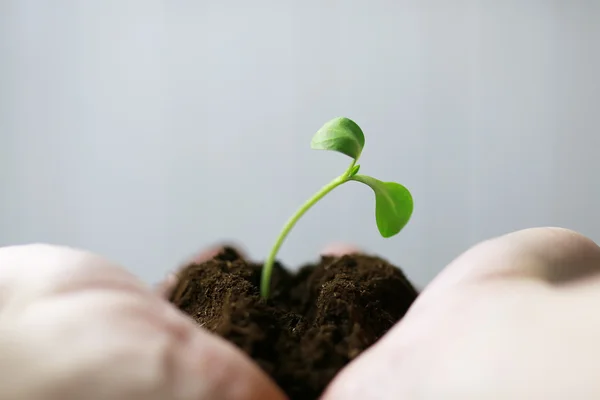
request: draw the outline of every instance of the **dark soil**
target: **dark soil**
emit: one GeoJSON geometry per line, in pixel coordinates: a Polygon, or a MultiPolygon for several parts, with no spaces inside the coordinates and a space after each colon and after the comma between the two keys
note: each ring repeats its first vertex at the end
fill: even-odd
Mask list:
{"type": "Polygon", "coordinates": [[[293,275],[276,263],[272,279],[271,297],[267,303],[259,297],[259,284],[262,265],[248,262],[229,247],[207,262],[189,265],[180,275],[180,282],[171,295],[171,302],[205,328],[231,341],[251,357],[263,370],[267,372],[292,400],[316,400],[337,373],[347,364],[375,342],[401,319],[417,296],[417,291],[400,270],[380,258],[364,255],[349,255],[338,258],[323,257],[318,265],[309,265],[293,275]]]}

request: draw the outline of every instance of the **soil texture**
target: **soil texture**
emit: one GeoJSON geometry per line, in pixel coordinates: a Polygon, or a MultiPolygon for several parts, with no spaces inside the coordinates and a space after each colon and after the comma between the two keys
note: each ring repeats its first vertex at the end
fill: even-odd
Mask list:
{"type": "Polygon", "coordinates": [[[323,256],[318,264],[305,266],[296,273],[291,273],[277,263],[273,272],[270,299],[266,302],[258,295],[262,265],[246,261],[234,249],[226,248],[214,258],[202,263],[188,265],[180,274],[179,283],[172,293],[170,301],[200,325],[233,343],[257,363],[283,390],[291,400],[317,400],[328,384],[342,368],[382,337],[393,325],[401,319],[418,295],[417,291],[400,270],[381,258],[359,254],[336,257],[323,256]]]}

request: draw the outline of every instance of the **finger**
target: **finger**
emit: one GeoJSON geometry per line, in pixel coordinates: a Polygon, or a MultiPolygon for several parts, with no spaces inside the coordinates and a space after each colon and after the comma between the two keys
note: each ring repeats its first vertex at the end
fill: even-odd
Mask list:
{"type": "Polygon", "coordinates": [[[0,386],[0,398],[25,398],[33,400],[78,399],[150,400],[259,399],[283,400],[283,395],[258,367],[231,344],[197,327],[192,321],[159,297],[127,271],[96,255],[73,249],[43,245],[0,248],[0,291],[3,295],[0,313],[0,375],[4,384],[0,386]]]}
{"type": "Polygon", "coordinates": [[[174,288],[177,286],[178,278],[177,274],[173,272],[169,272],[165,278],[157,284],[155,286],[153,290],[160,297],[164,299],[168,299],[171,295],[174,288]]]}
{"type": "Polygon", "coordinates": [[[431,291],[454,286],[460,283],[494,280],[498,279],[505,280],[529,278],[554,284],[568,283],[600,272],[596,261],[600,255],[600,248],[590,239],[576,232],[561,228],[533,228],[515,232],[480,243],[461,255],[439,274],[427,289],[431,291]]]}
{"type": "Polygon", "coordinates": [[[165,278],[155,286],[154,290],[156,294],[165,299],[169,298],[173,290],[177,286],[178,280],[178,276],[180,272],[191,264],[199,264],[209,260],[215,257],[225,249],[230,248],[232,249],[243,258],[247,258],[245,252],[235,245],[227,243],[224,243],[212,246],[200,252],[189,258],[189,260],[178,267],[173,271],[169,272],[165,278]]]}
{"type": "Polygon", "coordinates": [[[546,398],[553,388],[573,387],[573,379],[591,382],[581,371],[586,370],[586,355],[597,346],[594,338],[583,334],[576,321],[587,321],[592,333],[598,322],[582,316],[591,303],[599,304],[600,249],[593,241],[575,232],[558,228],[536,228],[516,232],[478,244],[453,261],[421,294],[404,318],[377,343],[339,374],[327,391],[325,400],[371,398],[385,399],[406,398],[451,398],[453,394],[461,398],[521,398],[518,393],[509,391],[523,387],[531,399],[546,398]],[[596,288],[583,296],[553,295],[561,288],[593,280],[596,288]],[[571,370],[580,371],[573,375],[561,370],[562,361],[555,365],[544,360],[568,360],[571,370]],[[520,370],[510,355],[527,361],[520,370]],[[562,377],[544,385],[544,376],[562,377]],[[494,371],[502,371],[504,380],[498,380],[494,371]],[[470,387],[464,380],[465,376],[478,376],[470,379],[470,387]],[[485,391],[490,388],[496,389],[494,394],[485,391]]]}
{"type": "Polygon", "coordinates": [[[346,255],[356,254],[361,253],[361,250],[356,246],[344,243],[332,243],[324,248],[321,253],[321,254],[325,256],[340,257],[346,255]]]}
{"type": "Polygon", "coordinates": [[[68,292],[74,289],[93,289],[97,287],[110,288],[139,293],[147,292],[147,287],[134,276],[116,265],[96,255],[68,248],[41,244],[34,245],[0,247],[0,311],[6,312],[15,307],[35,301],[45,297],[68,292]]]}

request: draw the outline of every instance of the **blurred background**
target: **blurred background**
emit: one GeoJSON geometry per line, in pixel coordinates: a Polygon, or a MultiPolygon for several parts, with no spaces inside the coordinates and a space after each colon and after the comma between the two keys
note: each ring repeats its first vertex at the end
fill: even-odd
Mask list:
{"type": "Polygon", "coordinates": [[[0,245],[45,241],[88,249],[118,261],[150,283],[161,279],[167,271],[204,247],[226,240],[238,243],[257,261],[265,257],[284,222],[310,195],[346,168],[350,159],[335,153],[310,150],[311,135],[327,120],[343,114],[360,124],[366,135],[361,172],[383,180],[396,180],[412,190],[416,204],[413,219],[400,234],[390,239],[380,238],[374,220],[374,197],[369,188],[352,182],[331,193],[300,221],[281,250],[280,258],[292,268],[317,259],[320,249],[330,242],[350,242],[397,263],[420,287],[428,282],[450,261],[476,242],[520,228],[547,225],[570,227],[600,241],[600,184],[596,175],[600,168],[600,1],[592,0],[401,1],[264,0],[244,1],[140,0],[66,1],[1,0],[0,11],[0,245]]]}

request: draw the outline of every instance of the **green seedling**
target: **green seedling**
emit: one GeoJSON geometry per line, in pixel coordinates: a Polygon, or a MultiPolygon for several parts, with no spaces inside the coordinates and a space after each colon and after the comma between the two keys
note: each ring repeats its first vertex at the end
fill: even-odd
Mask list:
{"type": "Polygon", "coordinates": [[[360,167],[357,163],[365,143],[364,135],[360,127],[353,121],[344,117],[338,117],[326,123],[314,136],[311,143],[312,149],[336,151],[352,158],[352,162],[345,172],[320,189],[316,194],[303,204],[284,226],[264,264],[261,281],[261,295],[265,300],[269,298],[271,276],[277,254],[286,237],[297,222],[310,208],[335,188],[349,181],[356,181],[370,186],[375,195],[375,211],[376,223],[381,236],[388,238],[398,234],[408,222],[413,212],[413,201],[410,191],[400,184],[393,182],[383,182],[369,176],[357,174],[360,167]]]}

